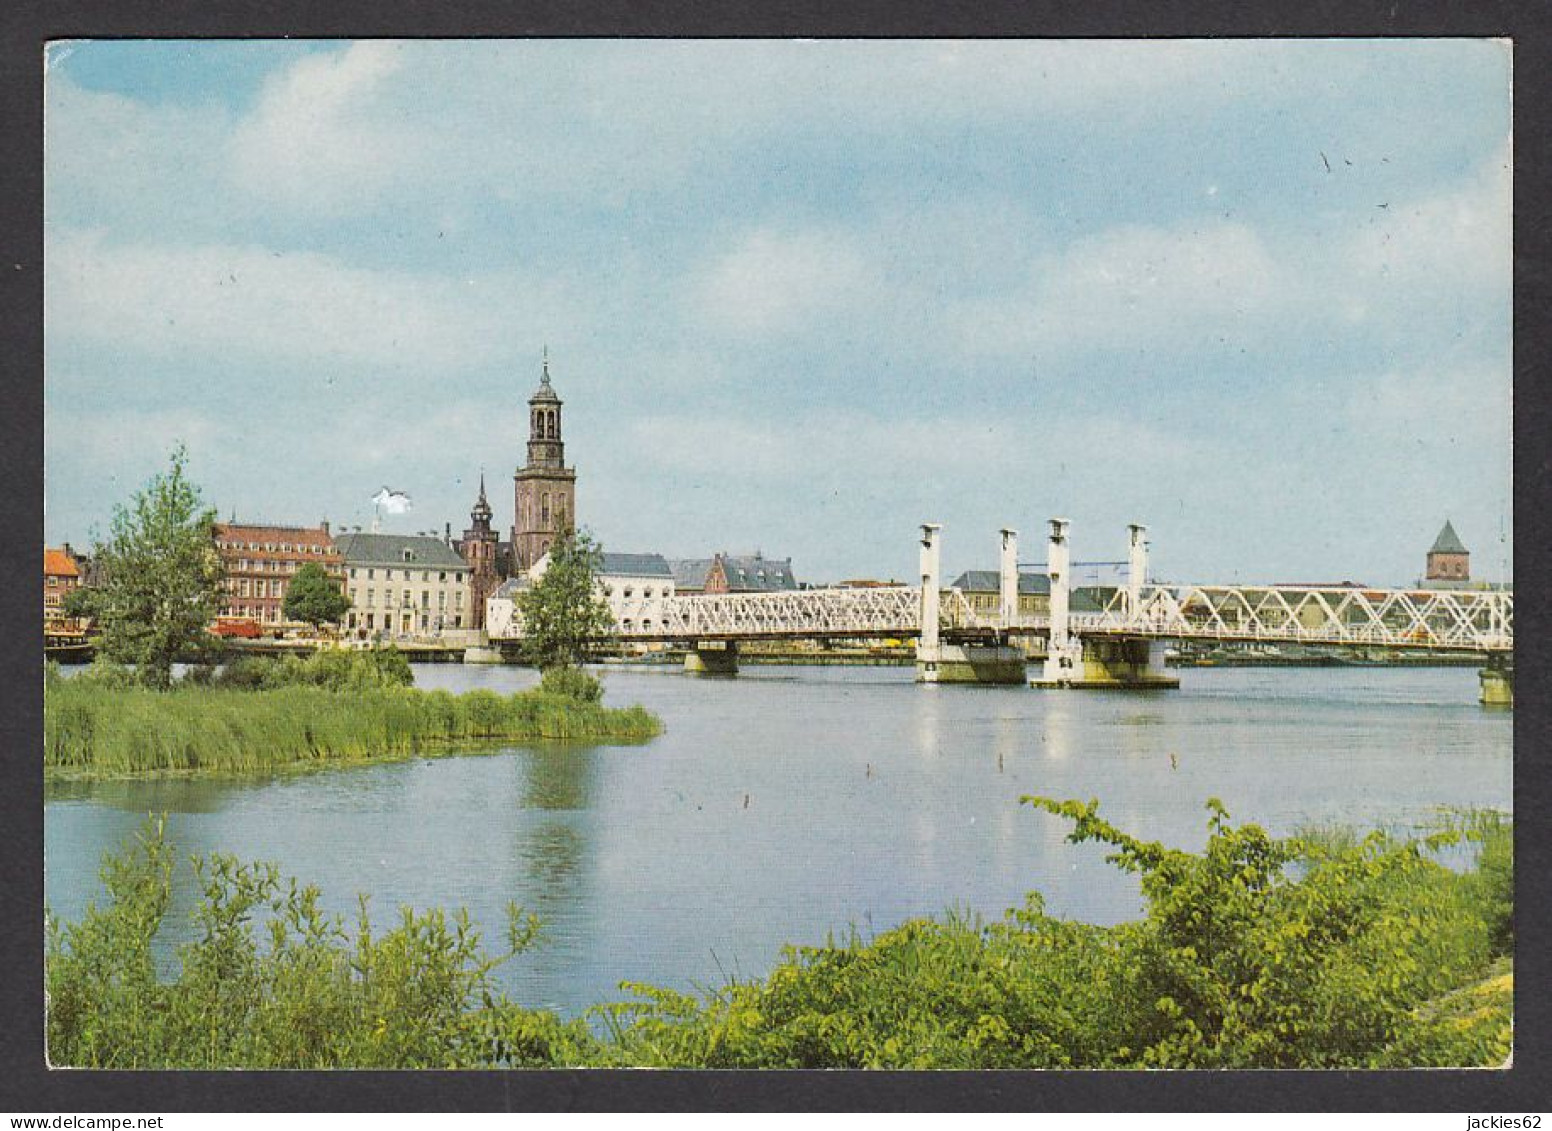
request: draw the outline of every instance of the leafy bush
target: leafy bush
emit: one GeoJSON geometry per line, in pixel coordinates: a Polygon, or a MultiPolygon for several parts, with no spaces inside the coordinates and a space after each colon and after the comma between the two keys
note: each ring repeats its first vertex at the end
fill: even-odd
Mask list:
{"type": "Polygon", "coordinates": [[[1512,840],[1507,820],[1476,817],[1420,839],[1271,838],[1255,825],[1232,826],[1221,804],[1211,801],[1208,846],[1194,854],[1135,839],[1100,819],[1096,804],[1031,798],[1030,803],[1073,821],[1072,839],[1110,844],[1114,864],[1139,875],[1149,908],[1145,920],[1103,929],[1047,916],[1037,895],[995,923],[964,915],[907,922],[873,939],[789,949],[770,975],[700,996],[626,983],[634,997],[569,1021],[510,1002],[490,981],[493,967],[531,944],[537,923],[512,910],[506,952],[488,959],[464,915],[402,912],[397,928],[377,937],[363,907],[354,935],[318,911],[316,890],[282,883],[273,869],[216,856],[203,864],[198,938],[181,951],[181,972],[170,984],[157,981],[150,946],[169,904],[171,856],[157,827],[104,869],[111,904],[66,928],[51,920],[48,948],[49,1052],[54,1064],[120,1068],[571,1066],[1001,1068],[1500,1066],[1511,1049],[1513,980],[1509,958],[1494,955],[1499,893],[1512,840]],[[1475,868],[1454,873],[1430,857],[1465,837],[1479,845],[1475,868]],[[261,918],[269,935],[267,950],[255,937],[261,918]]]}
{"type": "Polygon", "coordinates": [[[207,679],[185,680],[191,685],[204,683],[224,689],[255,690],[302,686],[316,686],[335,691],[359,691],[380,688],[413,686],[413,674],[406,657],[392,646],[367,650],[321,649],[304,656],[238,656],[207,679]]]}
{"type": "Polygon", "coordinates": [[[601,703],[603,691],[602,682],[580,668],[568,667],[553,667],[543,671],[539,690],[545,694],[586,703],[601,703]]]}
{"type": "Polygon", "coordinates": [[[336,1067],[447,1067],[490,1059],[483,1009],[495,1005],[489,974],[496,965],[531,945],[538,923],[511,907],[506,952],[494,958],[485,957],[466,916],[403,909],[394,928],[376,934],[363,901],[354,933],[319,909],[317,889],[282,881],[273,865],[242,865],[219,854],[195,863],[204,895],[195,913],[198,937],[180,950],[180,972],[174,982],[158,982],[151,945],[170,903],[172,858],[159,824],[142,831],[135,848],[106,862],[103,875],[112,901],[102,911],[92,906],[79,924],[64,926],[50,920],[48,944],[48,1053],[51,1064],[103,1068],[336,1067]]]}

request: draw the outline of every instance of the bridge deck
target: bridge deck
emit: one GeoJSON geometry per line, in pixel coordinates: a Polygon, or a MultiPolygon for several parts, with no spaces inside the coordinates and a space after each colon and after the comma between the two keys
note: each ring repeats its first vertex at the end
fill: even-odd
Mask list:
{"type": "MultiPolygon", "coordinates": [[[[1080,637],[1122,637],[1229,643],[1292,644],[1501,654],[1513,649],[1513,593],[1496,591],[1406,590],[1272,586],[1145,585],[1133,593],[1118,588],[1100,612],[1070,615],[1067,631],[1080,637]]],[[[921,590],[895,586],[880,589],[828,589],[778,593],[698,595],[668,598],[659,623],[622,626],[615,639],[633,644],[801,640],[911,639],[921,636],[921,590]]],[[[1050,616],[1022,616],[1005,621],[975,609],[961,591],[949,589],[940,598],[940,635],[950,642],[1048,635],[1050,616]]]]}

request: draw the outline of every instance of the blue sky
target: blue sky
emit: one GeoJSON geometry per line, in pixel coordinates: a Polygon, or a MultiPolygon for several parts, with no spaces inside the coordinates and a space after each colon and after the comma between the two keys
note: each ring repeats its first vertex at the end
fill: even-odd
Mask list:
{"type": "Polygon", "coordinates": [[[1511,557],[1511,51],[1493,40],[1082,42],[103,42],[54,45],[46,74],[46,538],[83,544],[182,441],[211,504],[244,520],[367,525],[381,485],[409,492],[415,509],[389,529],[463,528],[483,469],[504,530],[543,345],[566,410],[567,458],[578,467],[578,517],[611,549],[700,557],[720,549],[792,556],[800,579],[914,575],[917,523],[943,522],[945,569],[994,566],[1000,525],[1023,531],[1023,559],[1041,561],[1046,518],[1071,518],[1077,558],[1122,558],[1127,521],[1150,524],[1156,576],[1182,580],[1410,581],[1447,516],[1489,578],[1511,557]]]}

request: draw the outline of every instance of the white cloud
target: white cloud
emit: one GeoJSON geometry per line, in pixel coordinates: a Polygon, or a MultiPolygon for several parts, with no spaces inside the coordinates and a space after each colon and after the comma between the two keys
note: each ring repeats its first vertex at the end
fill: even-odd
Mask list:
{"type": "Polygon", "coordinates": [[[691,289],[692,318],[699,315],[716,328],[735,334],[771,335],[807,328],[832,318],[851,317],[877,297],[882,278],[877,268],[841,233],[813,231],[785,232],[762,229],[747,233],[736,245],[710,265],[691,289]]]}
{"type": "Polygon", "coordinates": [[[406,171],[419,165],[428,142],[397,113],[389,84],[404,65],[404,46],[399,44],[369,41],[356,43],[337,54],[311,55],[299,60],[267,81],[253,112],[239,123],[229,142],[229,176],[234,187],[263,199],[311,211],[353,209],[399,180],[406,171]]]}
{"type": "Polygon", "coordinates": [[[539,340],[544,323],[563,309],[571,322],[579,315],[552,283],[509,276],[451,277],[354,267],[315,252],[278,253],[251,246],[174,247],[149,244],[116,244],[100,233],[56,230],[50,234],[46,270],[46,334],[51,347],[90,342],[154,355],[209,360],[234,354],[290,365],[420,367],[429,374],[509,362],[539,340]]]}
{"type": "Polygon", "coordinates": [[[1460,186],[1411,200],[1377,202],[1375,221],[1355,235],[1342,263],[1369,285],[1384,280],[1392,285],[1421,286],[1432,290],[1439,285],[1480,287],[1507,295],[1512,269],[1512,159],[1508,144],[1460,186]]]}
{"type": "Polygon", "coordinates": [[[1277,301],[1280,282],[1276,265],[1257,232],[1243,224],[1210,223],[1169,228],[1126,226],[1075,241],[1059,253],[1038,258],[1024,287],[1011,295],[969,300],[957,312],[959,336],[969,350],[993,354],[1131,346],[1173,349],[1194,347],[1209,335],[1233,334],[1262,316],[1277,301]]]}

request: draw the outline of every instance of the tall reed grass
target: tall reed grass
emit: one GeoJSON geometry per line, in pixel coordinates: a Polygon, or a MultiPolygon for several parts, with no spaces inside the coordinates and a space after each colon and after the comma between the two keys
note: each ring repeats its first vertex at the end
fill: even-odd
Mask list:
{"type": "Polygon", "coordinates": [[[113,776],[173,771],[258,772],[300,763],[400,757],[459,744],[477,744],[493,740],[645,739],[660,733],[660,722],[639,705],[619,710],[534,691],[502,696],[484,689],[456,695],[441,690],[383,687],[343,692],[315,686],[289,686],[255,691],[188,686],[161,693],[136,687],[106,687],[79,679],[50,679],[45,692],[45,768],[68,776],[113,776]]]}

